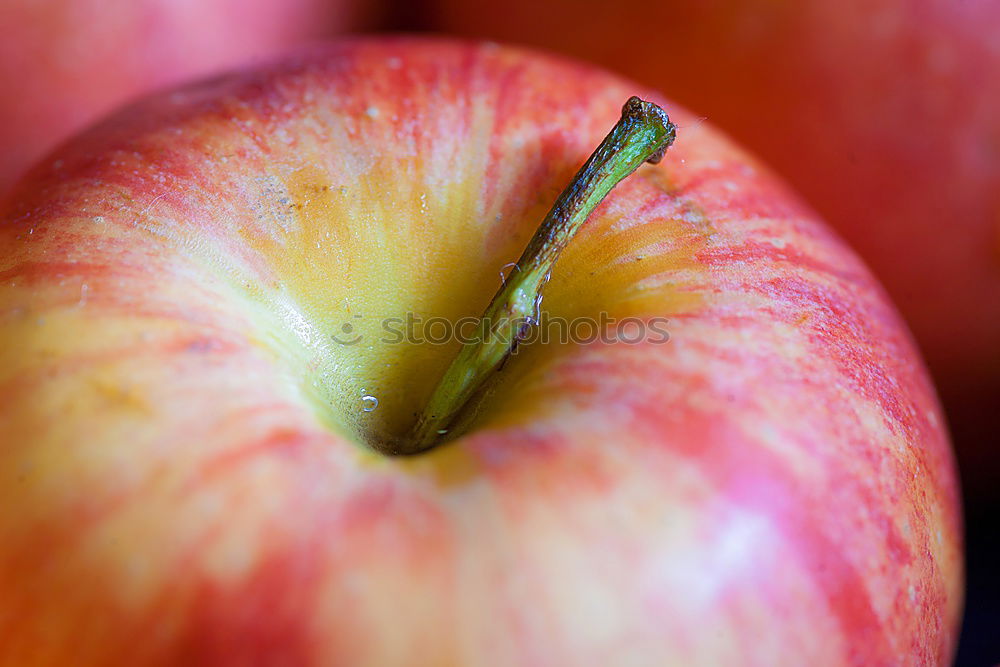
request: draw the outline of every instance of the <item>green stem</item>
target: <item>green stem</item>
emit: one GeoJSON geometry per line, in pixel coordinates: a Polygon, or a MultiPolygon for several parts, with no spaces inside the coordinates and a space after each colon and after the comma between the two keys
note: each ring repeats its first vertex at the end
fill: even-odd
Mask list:
{"type": "Polygon", "coordinates": [[[558,256],[596,207],[615,186],[645,162],[658,163],[674,140],[676,129],[662,108],[633,96],[624,105],[621,118],[576,175],[555,203],[483,315],[473,342],[467,343],[442,377],[409,436],[396,453],[411,454],[426,450],[437,443],[472,396],[509,355],[528,327],[537,323],[542,289],[558,256]]]}

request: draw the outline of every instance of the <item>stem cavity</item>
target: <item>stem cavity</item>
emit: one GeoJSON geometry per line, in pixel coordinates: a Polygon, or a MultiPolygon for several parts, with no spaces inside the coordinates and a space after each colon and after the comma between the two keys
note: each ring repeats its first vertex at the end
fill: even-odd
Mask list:
{"type": "Polygon", "coordinates": [[[541,292],[559,255],[593,211],[613,188],[645,162],[657,164],[676,137],[676,127],[661,107],[633,96],[623,106],[621,118],[579,171],[552,207],[481,318],[474,341],[466,344],[441,378],[409,436],[398,445],[397,454],[414,454],[432,447],[439,442],[467,403],[490,375],[501,366],[530,328],[538,323],[541,292]]]}

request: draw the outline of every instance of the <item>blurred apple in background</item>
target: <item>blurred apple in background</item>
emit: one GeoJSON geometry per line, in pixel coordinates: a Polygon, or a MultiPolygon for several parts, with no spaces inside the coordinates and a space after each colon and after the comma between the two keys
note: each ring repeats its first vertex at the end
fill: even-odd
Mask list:
{"type": "Polygon", "coordinates": [[[464,436],[413,457],[385,457],[377,447],[407,430],[458,348],[382,339],[385,318],[477,316],[497,289],[500,269],[518,256],[549,206],[614,122],[625,98],[649,91],[588,67],[499,47],[405,40],[361,41],[321,48],[258,71],[247,71],[146,100],[66,145],[19,184],[0,228],[0,664],[593,665],[639,664],[945,665],[954,649],[962,580],[958,490],[944,424],[925,371],[895,311],[859,260],[762,166],[693,116],[654,95],[684,129],[661,163],[643,166],[605,200],[558,260],[544,292],[544,312],[569,321],[669,318],[670,339],[582,344],[525,344],[470,407],[464,436]],[[348,323],[357,344],[339,344],[348,323]]]}
{"type": "Polygon", "coordinates": [[[936,379],[957,438],[964,474],[979,492],[996,495],[1000,466],[994,415],[1000,402],[1000,2],[987,0],[567,0],[483,2],[428,0],[427,26],[455,33],[538,45],[597,62],[656,87],[730,133],[777,169],[866,260],[886,287],[915,334],[936,379]]]}
{"type": "Polygon", "coordinates": [[[132,97],[168,84],[271,55],[295,43],[366,25],[376,15],[378,3],[341,0],[5,0],[0,3],[0,26],[4,26],[0,49],[0,196],[23,169],[72,133],[132,97]]]}

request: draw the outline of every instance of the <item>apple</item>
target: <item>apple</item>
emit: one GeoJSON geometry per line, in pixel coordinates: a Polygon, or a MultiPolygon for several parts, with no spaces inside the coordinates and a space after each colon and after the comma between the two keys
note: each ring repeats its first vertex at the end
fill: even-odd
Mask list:
{"type": "Polygon", "coordinates": [[[130,98],[168,84],[271,55],[303,39],[313,39],[363,23],[374,10],[370,2],[363,8],[345,0],[6,0],[0,4],[0,25],[4,26],[4,38],[0,42],[0,146],[0,193],[6,190],[23,169],[69,135],[130,98]]]}
{"type": "Polygon", "coordinates": [[[957,481],[942,416],[923,364],[897,314],[860,260],[765,167],[691,114],[642,87],[586,66],[496,45],[399,38],[344,41],[146,99],[77,137],[32,170],[9,200],[0,232],[0,665],[317,664],[759,664],[946,664],[953,652],[962,597],[961,532],[957,481]],[[443,427],[421,431],[447,370],[474,342],[454,334],[430,339],[430,324],[475,320],[533,268],[513,261],[554,245],[566,241],[537,290],[516,288],[548,318],[607,325],[608,339],[525,339],[482,384],[443,427]],[[591,177],[619,131],[634,95],[657,102],[681,129],[660,163],[641,165],[600,203],[591,177]],[[535,245],[539,221],[563,220],[566,201],[583,227],[535,245]],[[669,337],[629,337],[613,323],[651,323],[668,321],[669,337]],[[427,324],[393,339],[400,321],[427,324]],[[615,128],[574,181],[574,174],[614,124],[615,128]],[[417,431],[441,436],[430,443],[412,439],[417,431]]]}
{"type": "Polygon", "coordinates": [[[511,0],[501,3],[436,0],[430,23],[456,33],[542,46],[605,65],[657,88],[708,118],[775,167],[861,255],[882,281],[915,334],[943,394],[967,478],[994,494],[1000,459],[992,446],[996,407],[1000,399],[1000,148],[1000,5],[990,0],[627,0],[613,3],[600,0],[511,0]]]}

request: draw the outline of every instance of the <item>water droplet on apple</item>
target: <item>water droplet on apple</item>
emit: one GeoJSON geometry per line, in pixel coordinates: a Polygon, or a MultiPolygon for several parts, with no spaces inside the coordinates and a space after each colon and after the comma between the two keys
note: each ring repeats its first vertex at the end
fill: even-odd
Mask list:
{"type": "Polygon", "coordinates": [[[520,269],[516,262],[510,262],[501,267],[500,274],[501,284],[505,286],[507,277],[515,270],[520,270],[520,269]],[[506,271],[510,268],[510,272],[506,271]]]}
{"type": "Polygon", "coordinates": [[[541,317],[541,305],[543,298],[544,294],[538,294],[533,305],[534,309],[533,315],[532,317],[534,320],[533,324],[537,324],[540,323],[541,317]]]}
{"type": "Polygon", "coordinates": [[[362,408],[363,412],[371,412],[375,410],[378,406],[378,400],[375,396],[369,395],[364,395],[361,399],[364,404],[362,408]]]}

